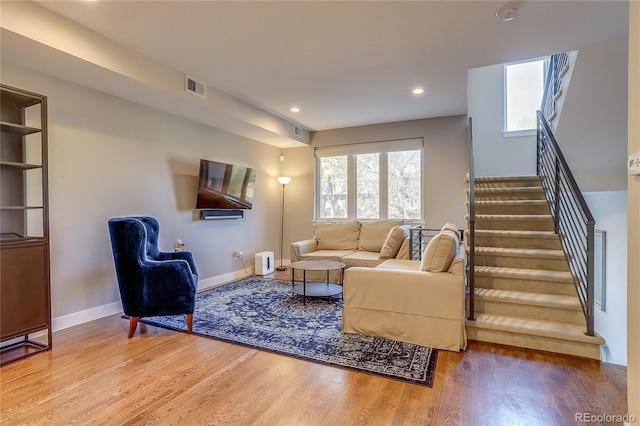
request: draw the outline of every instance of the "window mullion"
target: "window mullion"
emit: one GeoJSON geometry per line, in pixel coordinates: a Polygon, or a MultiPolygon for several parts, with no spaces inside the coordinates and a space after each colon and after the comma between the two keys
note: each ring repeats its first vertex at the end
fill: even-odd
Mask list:
{"type": "Polygon", "coordinates": [[[380,219],[388,219],[388,155],[385,151],[384,153],[380,153],[379,160],[379,215],[380,219]]]}
{"type": "Polygon", "coordinates": [[[357,189],[356,180],[356,155],[348,155],[347,166],[347,216],[349,220],[354,220],[356,216],[356,187],[357,189]]]}

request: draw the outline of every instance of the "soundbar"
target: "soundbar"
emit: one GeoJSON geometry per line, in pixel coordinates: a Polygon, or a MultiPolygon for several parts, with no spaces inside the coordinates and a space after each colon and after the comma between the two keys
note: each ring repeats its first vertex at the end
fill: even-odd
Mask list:
{"type": "Polygon", "coordinates": [[[209,209],[207,210],[200,210],[200,219],[203,220],[226,219],[239,219],[244,217],[244,210],[236,209],[232,210],[222,209],[209,209]]]}

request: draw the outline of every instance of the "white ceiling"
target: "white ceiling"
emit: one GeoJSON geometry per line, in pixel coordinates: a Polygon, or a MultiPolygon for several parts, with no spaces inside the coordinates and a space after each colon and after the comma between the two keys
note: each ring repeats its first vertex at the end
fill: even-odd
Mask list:
{"type": "Polygon", "coordinates": [[[518,9],[516,20],[499,23],[494,14],[508,2],[484,1],[286,1],[282,2],[262,1],[37,1],[40,5],[81,24],[127,47],[150,57],[171,68],[182,71],[222,91],[271,113],[301,125],[309,131],[450,115],[466,114],[467,69],[531,58],[558,52],[574,50],[591,43],[622,36],[628,33],[628,1],[522,1],[513,3],[518,9]],[[420,96],[411,95],[411,88],[422,86],[426,92],[420,96]],[[288,111],[291,106],[300,106],[299,114],[288,111]]]}

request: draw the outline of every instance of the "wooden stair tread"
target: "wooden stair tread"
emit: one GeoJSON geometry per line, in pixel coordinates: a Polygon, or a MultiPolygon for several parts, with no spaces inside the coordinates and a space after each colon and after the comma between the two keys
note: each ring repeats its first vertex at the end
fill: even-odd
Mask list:
{"type": "Polygon", "coordinates": [[[586,336],[584,327],[580,325],[567,323],[512,317],[481,313],[477,315],[475,321],[466,320],[466,327],[472,327],[490,329],[506,332],[515,333],[559,339],[597,345],[601,345],[606,342],[600,335],[592,336],[586,336]]]}
{"type": "Polygon", "coordinates": [[[526,292],[518,291],[481,288],[475,288],[476,301],[478,299],[497,301],[505,303],[515,303],[524,305],[543,306],[547,307],[568,309],[575,310],[581,310],[582,308],[579,299],[575,296],[570,296],[551,294],[526,292]]]}
{"type": "Polygon", "coordinates": [[[571,273],[567,271],[541,270],[537,269],[529,269],[511,268],[491,266],[479,266],[475,265],[475,275],[484,275],[505,277],[517,279],[523,279],[547,281],[554,281],[562,283],[573,283],[573,277],[571,273]]]}

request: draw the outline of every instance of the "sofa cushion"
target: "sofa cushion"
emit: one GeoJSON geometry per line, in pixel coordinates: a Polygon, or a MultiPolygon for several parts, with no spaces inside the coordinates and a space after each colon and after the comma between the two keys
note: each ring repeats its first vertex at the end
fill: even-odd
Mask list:
{"type": "Polygon", "coordinates": [[[326,260],[338,261],[342,262],[344,257],[355,252],[352,250],[319,250],[317,251],[301,255],[299,260],[317,260],[315,261],[326,260]]]}
{"type": "Polygon", "coordinates": [[[420,269],[424,271],[439,272],[447,271],[458,249],[459,241],[454,232],[450,231],[443,231],[432,238],[425,249],[421,262],[420,269]]]}
{"type": "Polygon", "coordinates": [[[402,243],[400,248],[395,258],[398,259],[410,260],[411,258],[410,246],[411,246],[410,242],[410,238],[405,238],[405,239],[402,243]]]}
{"type": "Polygon", "coordinates": [[[404,221],[400,220],[380,220],[382,221],[362,222],[360,230],[360,233],[358,245],[358,250],[374,252],[380,252],[390,230],[395,226],[402,225],[404,221]]]}
{"type": "Polygon", "coordinates": [[[360,231],[360,222],[356,221],[349,222],[314,222],[314,236],[318,243],[318,250],[357,250],[360,231]]]}
{"type": "Polygon", "coordinates": [[[405,225],[401,226],[395,226],[389,231],[387,235],[384,243],[380,251],[379,257],[381,260],[395,258],[397,255],[405,239],[409,237],[409,227],[405,225]]]}
{"type": "Polygon", "coordinates": [[[347,268],[358,266],[365,267],[370,267],[372,268],[378,266],[381,262],[378,257],[380,253],[376,252],[363,251],[359,250],[354,252],[343,257],[342,262],[344,262],[347,268]]]}
{"type": "Polygon", "coordinates": [[[419,271],[421,262],[418,260],[391,259],[385,260],[385,261],[376,267],[379,269],[389,269],[400,270],[419,271]]]}

